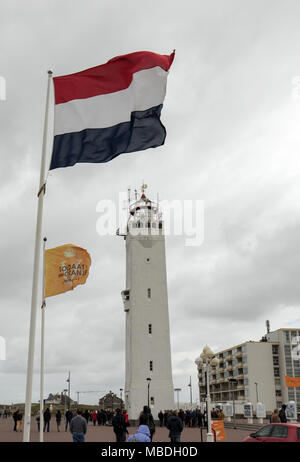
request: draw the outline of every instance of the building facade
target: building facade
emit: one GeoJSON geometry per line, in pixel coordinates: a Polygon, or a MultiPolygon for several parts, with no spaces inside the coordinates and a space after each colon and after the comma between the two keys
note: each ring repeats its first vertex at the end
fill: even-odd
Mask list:
{"type": "Polygon", "coordinates": [[[295,401],[297,405],[297,413],[300,414],[300,387],[288,388],[285,384],[285,376],[296,377],[300,377],[300,329],[280,329],[269,333],[265,336],[269,342],[277,342],[279,350],[278,365],[277,375],[279,373],[278,377],[280,381],[282,394],[281,397],[281,402],[286,403],[289,401],[295,401]]]}
{"type": "Polygon", "coordinates": [[[113,412],[117,409],[124,409],[124,404],[122,400],[115,394],[111,391],[110,392],[106,394],[106,395],[99,399],[99,406],[101,410],[113,412]]]}
{"type": "Polygon", "coordinates": [[[144,405],[149,405],[155,419],[160,409],[174,409],[174,394],[172,374],[168,304],[164,227],[157,205],[146,197],[143,188],[141,198],[129,205],[129,216],[126,233],[123,235],[126,241],[126,288],[122,293],[126,322],[126,351],[125,404],[130,419],[137,419],[144,405]]]}
{"type": "MultiPolygon", "coordinates": [[[[281,329],[268,333],[260,342],[250,341],[216,353],[216,356],[219,360],[219,366],[211,369],[210,378],[210,391],[212,402],[217,404],[235,400],[237,404],[243,404],[250,401],[254,407],[258,401],[265,404],[267,412],[271,413],[276,408],[280,408],[282,404],[292,400],[296,402],[298,413],[300,413],[300,388],[287,389],[285,385],[285,375],[300,377],[299,360],[299,350],[297,340],[300,330],[281,329]],[[296,356],[296,348],[298,356],[296,356]]],[[[206,395],[206,387],[205,366],[200,366],[198,370],[200,399],[202,402],[206,395]]]]}

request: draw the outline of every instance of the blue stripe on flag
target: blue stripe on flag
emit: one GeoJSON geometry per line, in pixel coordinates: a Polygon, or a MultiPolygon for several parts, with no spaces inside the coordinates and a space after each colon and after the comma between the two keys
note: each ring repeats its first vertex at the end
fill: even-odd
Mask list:
{"type": "Polygon", "coordinates": [[[150,148],[154,148],[164,144],[166,136],[166,130],[160,120],[160,116],[163,104],[143,111],[138,111],[132,112],[130,122],[124,122],[108,128],[90,129],[86,129],[79,132],[70,133],[54,136],[54,142],[50,170],[62,167],[72,166],[78,163],[103,163],[111,160],[121,154],[143,150],[150,148]]]}

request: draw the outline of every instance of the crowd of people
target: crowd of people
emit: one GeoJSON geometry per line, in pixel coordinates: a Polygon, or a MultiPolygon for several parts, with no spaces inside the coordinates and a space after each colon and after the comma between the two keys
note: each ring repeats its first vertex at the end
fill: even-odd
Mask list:
{"type": "MultiPolygon", "coordinates": [[[[180,419],[185,427],[207,427],[207,414],[205,409],[203,413],[200,409],[193,410],[189,410],[183,411],[185,410],[180,409],[177,414],[180,419]]],[[[171,416],[173,411],[167,410],[163,411],[161,410],[158,415],[159,422],[161,427],[163,426],[167,426],[167,422],[169,417],[171,416]]],[[[211,418],[215,420],[222,420],[225,418],[224,414],[222,410],[213,408],[211,411],[211,418]]]]}
{"type": "MultiPolygon", "coordinates": [[[[94,426],[112,425],[116,436],[116,441],[121,442],[126,441],[130,424],[128,417],[127,411],[118,409],[114,412],[103,410],[90,410],[78,411],[74,414],[69,408],[65,413],[64,426],[65,431],[72,430],[75,421],[75,428],[84,419],[86,423],[86,430],[89,423],[94,426]]],[[[169,436],[171,440],[180,441],[180,435],[184,427],[207,427],[207,418],[206,411],[196,410],[185,410],[180,409],[179,411],[169,410],[159,411],[158,418],[160,427],[165,427],[169,429],[169,436]]],[[[137,438],[137,441],[147,439],[152,440],[155,430],[155,424],[154,419],[148,406],[144,406],[143,410],[139,417],[139,427],[136,435],[129,437],[128,441],[132,441],[133,438],[137,438]]],[[[53,416],[49,408],[46,408],[43,414],[43,432],[49,432],[51,419],[55,421],[57,431],[60,433],[63,415],[59,409],[53,416]]],[[[7,418],[12,414],[14,422],[14,431],[22,431],[23,413],[18,409],[12,413],[8,411],[2,413],[3,418],[7,418]]],[[[225,419],[222,410],[212,408],[211,413],[212,419],[225,419]]],[[[36,418],[37,428],[40,432],[40,415],[38,414],[36,418]]],[[[76,434],[81,432],[75,431],[76,434]]]]}
{"type": "MultiPolygon", "coordinates": [[[[128,416],[127,411],[118,409],[114,412],[103,410],[77,410],[75,416],[69,408],[65,414],[65,431],[69,430],[72,434],[74,442],[84,442],[89,422],[92,426],[111,425],[115,434],[116,442],[151,442],[155,432],[155,422],[149,406],[145,406],[139,415],[138,424],[138,430],[133,434],[129,435],[128,427],[130,427],[130,422],[128,416]]],[[[166,427],[169,431],[169,437],[171,442],[180,442],[181,433],[185,427],[207,427],[207,412],[199,409],[193,410],[184,410],[180,409],[179,411],[173,410],[161,410],[157,415],[160,427],[166,427]]],[[[15,412],[7,411],[2,413],[2,417],[6,418],[12,415],[14,423],[13,430],[17,432],[22,431],[22,425],[23,415],[19,408],[15,412]]],[[[275,409],[270,419],[273,423],[287,422],[286,409],[286,405],[283,404],[280,410],[275,409]]],[[[49,408],[46,408],[43,415],[44,419],[43,431],[50,432],[50,423],[52,415],[49,408]]],[[[212,420],[224,420],[225,416],[222,410],[213,408],[211,411],[211,416],[212,420]]],[[[55,414],[56,430],[60,431],[63,414],[58,410],[55,414]]],[[[36,419],[38,430],[40,430],[40,416],[38,415],[36,419]]]]}

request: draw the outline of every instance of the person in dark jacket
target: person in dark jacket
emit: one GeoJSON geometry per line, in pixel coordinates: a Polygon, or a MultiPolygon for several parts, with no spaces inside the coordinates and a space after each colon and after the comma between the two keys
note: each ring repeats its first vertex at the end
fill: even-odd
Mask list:
{"type": "Polygon", "coordinates": [[[66,420],[65,430],[66,432],[69,424],[70,426],[70,423],[73,417],[73,413],[68,409],[66,412],[65,416],[66,420]]]}
{"type": "Polygon", "coordinates": [[[163,425],[163,421],[164,415],[161,409],[159,413],[158,412],[158,416],[160,423],[160,427],[164,426],[163,425]]]}
{"type": "Polygon", "coordinates": [[[17,431],[17,425],[19,410],[17,409],[13,414],[14,425],[14,429],[12,430],[17,431]]]}
{"type": "Polygon", "coordinates": [[[182,420],[180,421],[184,422],[185,413],[181,408],[179,412],[178,413],[178,417],[182,420]]]}
{"type": "Polygon", "coordinates": [[[113,417],[112,422],[113,429],[115,433],[116,437],[116,442],[125,442],[126,440],[126,435],[127,431],[125,419],[124,415],[122,415],[120,409],[116,409],[116,415],[113,417]]]}
{"type": "Polygon", "coordinates": [[[47,427],[47,432],[51,431],[50,430],[50,426],[51,414],[49,409],[48,407],[44,413],[44,426],[43,431],[45,432],[47,427]]]}
{"type": "Polygon", "coordinates": [[[89,411],[87,410],[86,409],[82,415],[86,420],[88,425],[89,419],[89,411]]]}
{"type": "Polygon", "coordinates": [[[77,410],[77,415],[73,418],[72,419],[70,423],[70,430],[72,434],[73,438],[73,442],[85,442],[85,436],[87,429],[87,423],[86,419],[82,416],[81,410],[77,410]]]}
{"type": "Polygon", "coordinates": [[[164,426],[168,425],[167,424],[168,419],[170,415],[169,411],[165,410],[164,413],[164,426]]]}
{"type": "MultiPolygon", "coordinates": [[[[148,427],[149,427],[150,433],[151,443],[155,432],[155,425],[153,417],[150,409],[148,406],[144,406],[143,408],[143,412],[140,414],[140,418],[143,415],[145,415],[147,419],[146,419],[148,427]]],[[[140,422],[139,420],[139,425],[141,425],[140,422]]]]}
{"type": "Polygon", "coordinates": [[[172,411],[167,423],[167,427],[169,430],[169,434],[170,442],[174,443],[179,442],[180,442],[180,439],[181,433],[183,429],[183,424],[181,420],[178,416],[176,411],[172,411]]]}
{"type": "Polygon", "coordinates": [[[59,409],[56,414],[56,421],[57,427],[57,431],[60,432],[61,419],[62,419],[61,411],[59,409]]]}
{"type": "Polygon", "coordinates": [[[283,404],[279,412],[279,416],[281,424],[282,423],[286,423],[287,422],[286,411],[286,407],[288,407],[284,404],[283,404]]]}

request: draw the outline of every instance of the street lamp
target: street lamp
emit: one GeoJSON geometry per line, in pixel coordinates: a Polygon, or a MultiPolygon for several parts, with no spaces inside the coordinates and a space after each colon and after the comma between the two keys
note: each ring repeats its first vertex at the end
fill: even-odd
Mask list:
{"type": "Polygon", "coordinates": [[[121,403],[121,412],[122,410],[122,394],[123,390],[121,387],[120,389],[121,403]]]}
{"type": "Polygon", "coordinates": [[[203,349],[203,350],[199,357],[195,361],[198,367],[205,362],[206,366],[207,390],[207,399],[206,397],[207,403],[207,437],[206,442],[213,442],[213,437],[211,425],[211,408],[210,387],[209,383],[210,377],[210,367],[218,367],[219,361],[215,356],[213,352],[207,344],[203,349]]]}
{"type": "Polygon", "coordinates": [[[151,378],[148,378],[146,379],[148,383],[147,388],[148,404],[148,408],[150,408],[150,388],[151,378]]]}
{"type": "Polygon", "coordinates": [[[179,409],[179,392],[183,390],[180,388],[175,388],[174,391],[177,392],[177,401],[178,411],[179,409]]]}
{"type": "Polygon", "coordinates": [[[233,400],[233,411],[234,425],[234,429],[236,429],[236,423],[235,406],[235,392],[234,394],[235,389],[234,385],[237,385],[238,381],[237,379],[233,378],[228,378],[228,381],[231,385],[232,383],[232,390],[231,392],[233,400]]]}
{"type": "Polygon", "coordinates": [[[189,382],[188,387],[190,387],[190,399],[191,411],[193,406],[192,403],[192,386],[191,375],[190,377],[190,384],[189,382]]]}
{"type": "Polygon", "coordinates": [[[258,384],[259,383],[255,382],[256,390],[256,398],[257,404],[259,402],[258,395],[258,384]]]}
{"type": "Polygon", "coordinates": [[[63,390],[64,394],[64,412],[66,415],[66,394],[68,390],[69,389],[65,389],[63,390]]]}

